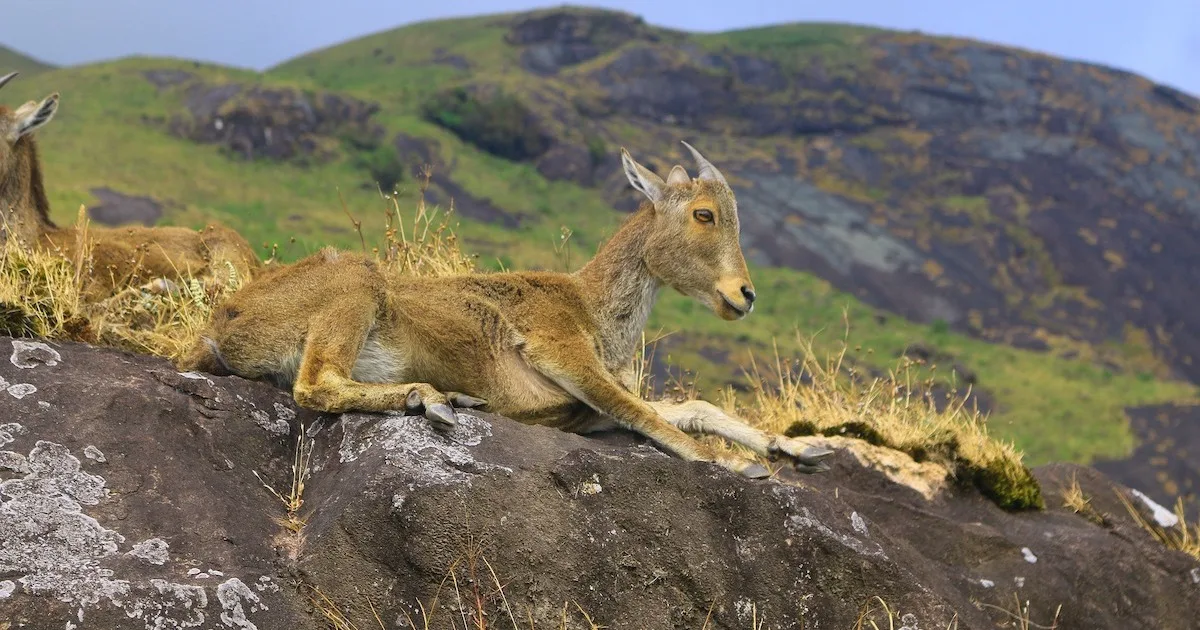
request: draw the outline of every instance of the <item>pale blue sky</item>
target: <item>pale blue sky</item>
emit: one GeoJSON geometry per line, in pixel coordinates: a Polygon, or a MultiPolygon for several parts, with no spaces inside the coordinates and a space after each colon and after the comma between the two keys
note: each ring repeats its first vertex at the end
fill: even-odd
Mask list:
{"type": "MultiPolygon", "coordinates": [[[[419,2],[378,0],[6,0],[0,12],[0,43],[61,65],[136,54],[186,57],[260,69],[309,50],[411,22],[437,18],[521,10],[562,3],[513,0],[443,0],[419,2]]],[[[682,0],[611,0],[585,3],[637,13],[653,24],[698,31],[713,31],[793,21],[838,21],[977,38],[1128,69],[1200,95],[1200,0],[1006,0],[987,2],[967,0],[682,0]]]]}

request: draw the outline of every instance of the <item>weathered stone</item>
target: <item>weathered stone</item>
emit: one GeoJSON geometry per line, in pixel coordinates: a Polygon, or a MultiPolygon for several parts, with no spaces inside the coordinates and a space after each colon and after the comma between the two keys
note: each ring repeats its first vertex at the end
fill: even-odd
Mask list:
{"type": "Polygon", "coordinates": [[[589,60],[632,40],[656,37],[640,18],[632,15],[603,11],[562,11],[553,10],[521,16],[515,20],[505,40],[510,44],[524,47],[520,57],[522,67],[531,72],[542,75],[553,75],[562,68],[589,60]]]}
{"type": "Polygon", "coordinates": [[[93,220],[103,225],[116,226],[137,223],[148,226],[153,226],[163,213],[163,204],[147,196],[126,195],[104,187],[91,189],[91,193],[101,202],[88,208],[88,216],[93,220]]]}
{"type": "Polygon", "coordinates": [[[479,83],[441,91],[423,106],[424,114],[427,119],[446,128],[464,140],[489,153],[512,160],[532,160],[543,154],[551,146],[553,139],[544,120],[523,97],[509,93],[499,86],[488,83],[479,83]]]}
{"type": "Polygon", "coordinates": [[[0,365],[0,377],[37,387],[30,397],[0,397],[0,417],[16,418],[0,431],[0,609],[0,618],[18,628],[326,628],[319,610],[334,607],[359,627],[371,627],[377,613],[388,627],[424,622],[418,602],[430,613],[429,627],[444,628],[483,607],[490,620],[531,618],[540,627],[559,627],[563,604],[573,602],[604,626],[741,628],[755,617],[766,627],[851,627],[878,596],[910,627],[992,628],[1002,617],[972,602],[1004,605],[1017,593],[1036,622],[1048,623],[1060,604],[1063,623],[1098,629],[1182,629],[1200,614],[1192,559],[1164,548],[1130,522],[1104,476],[1088,468],[1056,466],[1037,471],[1052,510],[1008,514],[966,489],[931,490],[931,499],[866,468],[847,452],[836,455],[832,472],[803,479],[748,481],[713,465],[682,462],[625,433],[584,437],[480,413],[460,414],[457,428],[442,434],[420,417],[371,414],[320,415],[295,408],[287,394],[267,384],[175,371],[160,360],[74,344],[42,346],[3,338],[17,360],[0,365]],[[1058,493],[1075,478],[1093,499],[1101,525],[1058,508],[1058,493]],[[299,535],[286,528],[285,506],[268,487],[288,496],[294,461],[308,469],[295,522],[303,524],[299,535]],[[301,429],[304,458],[294,452],[301,429]]]}
{"type": "Polygon", "coordinates": [[[195,82],[186,88],[185,103],[191,116],[177,116],[167,125],[172,134],[198,142],[218,144],[231,153],[245,159],[264,158],[273,160],[322,159],[328,158],[346,137],[377,142],[384,131],[369,119],[380,109],[376,104],[332,93],[308,94],[292,88],[273,88],[235,84],[213,85],[195,82]]]}

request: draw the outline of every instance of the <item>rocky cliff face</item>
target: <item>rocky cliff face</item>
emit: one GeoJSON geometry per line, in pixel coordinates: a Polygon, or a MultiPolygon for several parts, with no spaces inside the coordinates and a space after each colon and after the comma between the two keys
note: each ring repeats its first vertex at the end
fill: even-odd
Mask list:
{"type": "Polygon", "coordinates": [[[218,145],[229,154],[242,159],[293,160],[298,161],[327,159],[337,154],[343,140],[349,138],[356,142],[373,148],[382,141],[383,129],[370,118],[380,110],[378,104],[332,93],[308,93],[292,88],[280,88],[232,83],[212,85],[197,81],[182,72],[167,76],[153,74],[147,78],[162,88],[183,84],[188,115],[177,115],[168,122],[171,134],[198,142],[218,145]]]}
{"type": "Polygon", "coordinates": [[[1189,287],[1200,260],[1190,244],[1200,237],[1200,100],[1129,73],[981,43],[875,31],[842,44],[817,42],[716,44],[617,20],[613,14],[548,13],[515,18],[508,42],[539,62],[526,70],[538,77],[519,98],[561,125],[543,124],[560,159],[547,162],[544,174],[602,186],[617,203],[628,203],[616,164],[599,159],[585,168],[588,144],[608,140],[634,146],[643,156],[678,150],[677,138],[696,136],[738,182],[747,249],[761,263],[814,271],[876,305],[920,321],[939,320],[985,338],[1039,348],[1055,335],[1096,343],[1131,341],[1148,344],[1175,373],[1200,380],[1200,327],[1189,287]],[[566,155],[576,155],[574,169],[562,167],[566,155]]]}
{"type": "MultiPolygon", "coordinates": [[[[755,619],[765,628],[850,628],[873,602],[885,601],[904,627],[992,628],[1004,614],[973,602],[1012,607],[1013,595],[1031,601],[1031,619],[1048,624],[1061,604],[1060,627],[1181,629],[1191,627],[1200,610],[1200,565],[1182,554],[1168,551],[1131,523],[1115,500],[1113,484],[1092,469],[1057,466],[1035,471],[1049,494],[1047,512],[1006,513],[971,492],[951,488],[929,499],[842,454],[830,474],[753,483],[709,465],[682,462],[626,435],[585,438],[482,414],[461,416],[453,433],[436,433],[420,418],[391,415],[322,416],[296,409],[287,394],[265,384],[179,372],[160,360],[72,344],[55,345],[3,338],[0,378],[0,628],[321,628],[333,614],[365,627],[408,627],[409,620],[447,628],[484,611],[493,625],[514,618],[557,629],[568,601],[568,627],[584,627],[580,609],[605,627],[710,628],[744,628],[755,619]],[[1059,492],[1074,476],[1093,499],[1098,523],[1059,508],[1059,492]],[[301,492],[289,493],[295,463],[307,472],[301,492]]],[[[877,604],[869,618],[887,624],[877,604]]]]}
{"type": "MultiPolygon", "coordinates": [[[[507,101],[530,121],[507,131],[538,129],[538,151],[520,156],[500,154],[481,141],[505,126],[502,117],[485,117],[484,129],[448,128],[488,152],[534,164],[544,176],[595,188],[619,208],[637,204],[611,156],[616,145],[628,146],[664,174],[674,161],[688,163],[677,140],[690,138],[723,168],[739,193],[744,248],[755,263],[811,271],[867,302],[915,321],[937,324],[994,342],[1074,357],[1087,352],[1102,369],[1200,382],[1200,321],[1192,287],[1200,258],[1192,244],[1200,238],[1200,99],[1126,72],[983,43],[886,31],[780,28],[708,38],[649,28],[635,19],[607,13],[552,11],[512,17],[506,42],[519,52],[525,76],[511,81],[507,101]]],[[[1151,491],[1166,501],[1179,494],[1193,502],[1200,479],[1189,475],[1157,481],[1151,491]]],[[[1181,405],[1165,410],[1130,409],[1129,415],[1166,414],[1165,427],[1183,426],[1196,409],[1181,405]]],[[[1200,445],[1191,433],[1171,430],[1169,449],[1185,461],[1200,445]]],[[[495,83],[495,79],[469,76],[455,90],[462,95],[495,83]]],[[[1134,456],[1124,480],[1139,479],[1148,462],[1134,456]]],[[[1161,448],[1163,433],[1138,432],[1151,448],[1161,448]]]]}

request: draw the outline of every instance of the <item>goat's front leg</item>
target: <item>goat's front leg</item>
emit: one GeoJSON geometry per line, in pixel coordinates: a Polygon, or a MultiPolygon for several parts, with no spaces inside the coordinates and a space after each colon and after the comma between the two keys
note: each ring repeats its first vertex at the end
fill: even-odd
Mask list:
{"type": "Polygon", "coordinates": [[[822,460],[832,454],[833,450],[810,444],[802,438],[792,438],[759,430],[727,414],[713,404],[700,400],[693,400],[680,403],[668,402],[650,402],[650,406],[669,422],[685,432],[714,435],[744,446],[758,454],[773,459],[782,456],[791,462],[796,471],[804,473],[815,473],[829,470],[829,466],[822,460]]]}
{"type": "Polygon", "coordinates": [[[484,400],[456,392],[440,392],[428,383],[365,383],[352,380],[351,373],[374,322],[376,308],[370,301],[356,302],[346,298],[335,307],[312,318],[296,380],[293,387],[293,394],[298,404],[315,410],[336,413],[352,411],[380,412],[398,410],[416,411],[423,408],[425,418],[443,428],[453,427],[457,422],[453,406],[472,408],[487,404],[484,400]]]}
{"type": "Polygon", "coordinates": [[[664,419],[646,402],[631,393],[612,374],[608,372],[586,342],[565,341],[558,339],[551,345],[541,346],[532,340],[526,348],[526,357],[537,370],[573,396],[597,412],[614,420],[621,426],[645,436],[676,456],[686,460],[714,462],[730,470],[751,478],[769,477],[769,471],[759,464],[738,456],[718,454],[714,449],[701,443],[664,419]]]}

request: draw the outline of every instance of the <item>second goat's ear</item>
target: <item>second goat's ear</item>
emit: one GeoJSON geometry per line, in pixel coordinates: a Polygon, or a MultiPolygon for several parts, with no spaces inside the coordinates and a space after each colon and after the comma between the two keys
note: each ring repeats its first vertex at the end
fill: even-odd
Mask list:
{"type": "Polygon", "coordinates": [[[626,149],[622,148],[621,153],[622,165],[627,178],[633,187],[643,193],[649,199],[656,204],[663,198],[666,184],[661,178],[634,160],[626,149]]]}
{"type": "Polygon", "coordinates": [[[675,165],[670,172],[666,180],[667,185],[676,185],[689,183],[691,180],[685,169],[679,165],[675,165]]]}
{"type": "Polygon", "coordinates": [[[53,93],[39,103],[30,101],[17,109],[13,114],[14,121],[9,131],[8,142],[15,142],[22,137],[36,131],[50,122],[57,110],[59,101],[59,93],[53,93]]]}

